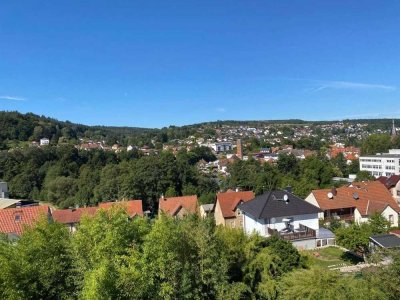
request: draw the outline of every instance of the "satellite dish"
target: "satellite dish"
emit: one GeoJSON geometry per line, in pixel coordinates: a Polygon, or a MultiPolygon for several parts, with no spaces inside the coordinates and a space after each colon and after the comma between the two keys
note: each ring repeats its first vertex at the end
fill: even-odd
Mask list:
{"type": "Polygon", "coordinates": [[[332,192],[328,192],[327,196],[328,196],[329,199],[333,199],[333,193],[332,192]]]}
{"type": "Polygon", "coordinates": [[[270,224],[275,224],[276,220],[274,217],[272,218],[271,218],[270,222],[272,223],[270,224]]]}
{"type": "Polygon", "coordinates": [[[289,199],[287,194],[285,194],[283,198],[285,202],[286,201],[287,203],[288,199],[289,199]]]}

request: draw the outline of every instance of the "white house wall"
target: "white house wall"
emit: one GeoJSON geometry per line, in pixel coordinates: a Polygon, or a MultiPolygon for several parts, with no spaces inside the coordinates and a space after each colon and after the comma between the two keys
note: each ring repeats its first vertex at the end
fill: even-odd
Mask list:
{"type": "Polygon", "coordinates": [[[279,217],[275,218],[275,222],[272,224],[270,224],[270,219],[268,219],[266,224],[264,224],[264,220],[260,219],[256,220],[250,215],[244,214],[244,229],[245,233],[250,234],[256,232],[263,236],[268,236],[268,232],[267,227],[280,231],[286,227],[285,223],[282,220],[285,218],[292,218],[293,220],[292,224],[294,228],[298,228],[300,224],[304,225],[315,230],[319,229],[319,223],[318,214],[316,213],[314,214],[299,215],[291,216],[279,217]]]}
{"type": "Polygon", "coordinates": [[[267,232],[265,230],[264,220],[259,219],[257,220],[256,220],[251,216],[244,213],[243,212],[244,220],[244,225],[243,223],[244,232],[249,235],[253,233],[257,233],[261,235],[262,236],[266,236],[267,234],[267,232]]]}

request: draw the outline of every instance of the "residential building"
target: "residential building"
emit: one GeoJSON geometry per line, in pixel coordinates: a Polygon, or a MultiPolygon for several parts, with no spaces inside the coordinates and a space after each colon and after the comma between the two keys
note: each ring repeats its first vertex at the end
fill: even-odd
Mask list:
{"type": "Polygon", "coordinates": [[[386,188],[390,191],[393,197],[400,206],[400,175],[393,175],[389,177],[382,176],[377,179],[379,181],[383,184],[384,184],[386,188]]]}
{"type": "Polygon", "coordinates": [[[319,220],[318,216],[321,211],[319,208],[309,203],[287,191],[279,190],[274,191],[270,191],[258,196],[251,200],[240,204],[238,208],[243,213],[244,229],[246,234],[257,233],[262,236],[268,237],[276,235],[285,240],[291,241],[297,248],[304,249],[313,249],[319,246],[332,245],[335,243],[334,236],[329,230],[319,228],[319,220]]]}
{"type": "Polygon", "coordinates": [[[6,182],[0,182],[0,198],[8,198],[9,196],[8,190],[8,186],[6,182]]]}
{"type": "Polygon", "coordinates": [[[40,141],[40,146],[44,146],[49,145],[50,141],[48,138],[41,138],[40,141]]]}
{"type": "Polygon", "coordinates": [[[94,216],[98,209],[98,207],[85,207],[83,208],[73,208],[61,210],[54,210],[52,213],[53,220],[57,222],[61,223],[68,227],[69,231],[73,233],[77,230],[77,226],[80,222],[83,216],[94,216]]]}
{"type": "Polygon", "coordinates": [[[42,217],[50,219],[50,208],[47,206],[31,206],[27,207],[20,207],[4,209],[0,209],[0,232],[9,235],[21,235],[23,231],[25,226],[32,226],[42,217]]]}
{"type": "Polygon", "coordinates": [[[163,213],[171,216],[180,218],[186,215],[191,214],[195,214],[197,211],[197,198],[196,194],[191,196],[171,197],[167,198],[163,196],[159,199],[159,215],[163,213]]]}
{"type": "Polygon", "coordinates": [[[90,141],[87,143],[82,143],[79,147],[79,149],[88,151],[91,150],[106,150],[104,144],[101,142],[94,142],[90,141]]]}
{"type": "Polygon", "coordinates": [[[108,209],[112,207],[119,206],[120,206],[126,209],[127,214],[132,218],[136,216],[140,216],[141,217],[144,215],[143,210],[142,200],[122,200],[124,201],[108,202],[103,202],[99,204],[99,208],[102,209],[108,209]]]}
{"type": "Polygon", "coordinates": [[[400,149],[392,149],[387,153],[378,153],[375,155],[364,155],[359,158],[360,166],[360,171],[367,171],[377,178],[381,176],[385,176],[388,177],[392,175],[400,175],[400,149]]]}
{"type": "Polygon", "coordinates": [[[217,194],[217,199],[215,204],[214,213],[216,225],[220,225],[227,226],[233,228],[243,228],[243,217],[240,210],[237,209],[238,205],[243,202],[247,202],[255,197],[254,193],[251,191],[237,191],[229,190],[226,192],[217,194]]]}
{"type": "Polygon", "coordinates": [[[212,215],[214,211],[214,204],[204,204],[199,206],[199,211],[200,217],[205,218],[212,215]]]}
{"type": "Polygon", "coordinates": [[[354,182],[348,186],[338,188],[313,190],[305,200],[310,203],[318,207],[323,211],[319,213],[319,218],[328,221],[335,219],[340,221],[362,223],[368,221],[371,216],[376,213],[380,214],[391,223],[391,226],[398,227],[398,215],[400,208],[390,193],[384,185],[378,181],[371,181],[369,182],[354,182]]]}
{"type": "Polygon", "coordinates": [[[232,143],[230,142],[216,142],[218,143],[211,144],[211,148],[217,153],[232,151],[233,147],[232,143]]]}
{"type": "Polygon", "coordinates": [[[349,164],[353,161],[358,159],[360,155],[361,151],[360,148],[354,147],[352,146],[346,147],[342,144],[338,143],[335,144],[330,146],[330,151],[328,156],[331,158],[334,158],[340,154],[338,153],[342,153],[344,158],[347,162],[347,164],[349,164]]]}
{"type": "Polygon", "coordinates": [[[71,209],[57,210],[53,211],[52,215],[54,220],[58,222],[66,225],[71,232],[76,232],[77,226],[80,222],[82,217],[86,215],[91,216],[95,215],[98,210],[101,209],[107,210],[115,206],[120,206],[126,209],[127,214],[132,218],[136,216],[143,216],[142,200],[130,200],[126,201],[106,202],[101,203],[96,207],[70,208],[71,209]]]}
{"type": "Polygon", "coordinates": [[[15,199],[4,198],[0,198],[0,209],[15,208],[18,206],[21,206],[21,200],[15,199]]]}

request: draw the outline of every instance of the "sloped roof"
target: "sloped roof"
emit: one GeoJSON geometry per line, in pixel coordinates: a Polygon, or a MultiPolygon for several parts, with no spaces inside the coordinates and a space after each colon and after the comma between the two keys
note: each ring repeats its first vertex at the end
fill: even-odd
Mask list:
{"type": "Polygon", "coordinates": [[[20,203],[21,201],[21,200],[5,198],[0,198],[0,209],[3,209],[11,206],[17,203],[20,203]]]}
{"type": "Polygon", "coordinates": [[[253,192],[251,191],[240,191],[236,192],[231,190],[229,190],[226,192],[217,194],[217,200],[219,203],[221,208],[222,214],[224,218],[231,218],[236,216],[235,212],[238,205],[241,201],[246,202],[254,198],[255,196],[253,192]]]}
{"type": "Polygon", "coordinates": [[[317,207],[294,195],[286,191],[277,190],[275,191],[270,191],[256,197],[254,199],[239,205],[240,210],[244,211],[245,213],[249,214],[257,219],[263,219],[275,217],[279,217],[299,215],[318,213],[322,211],[317,207]],[[288,201],[283,200],[285,195],[289,196],[288,197],[288,201]]]}
{"type": "Polygon", "coordinates": [[[201,206],[205,212],[213,212],[214,210],[214,204],[205,204],[201,205],[201,206]]]}
{"type": "Polygon", "coordinates": [[[371,240],[377,244],[384,248],[395,248],[400,247],[400,238],[397,236],[393,234],[383,234],[379,235],[371,236],[370,239],[371,240]]]}
{"type": "Polygon", "coordinates": [[[191,196],[184,196],[178,197],[160,198],[159,201],[159,210],[172,216],[174,216],[180,209],[185,208],[185,210],[189,213],[196,213],[197,203],[197,197],[198,196],[195,195],[191,196]]]}
{"type": "Polygon", "coordinates": [[[23,227],[27,225],[30,226],[34,224],[41,216],[47,216],[50,214],[50,210],[48,206],[32,206],[28,207],[15,208],[3,209],[0,210],[0,232],[8,234],[15,234],[20,235],[23,231],[23,227]]]}
{"type": "Polygon", "coordinates": [[[126,208],[127,212],[130,217],[137,216],[135,215],[143,216],[143,213],[142,200],[126,200],[128,201],[108,202],[104,202],[99,204],[99,208],[108,209],[115,205],[120,205],[126,208]]]}
{"type": "Polygon", "coordinates": [[[363,215],[370,215],[376,212],[381,213],[388,205],[398,212],[400,211],[399,207],[389,191],[380,181],[370,181],[368,182],[353,182],[350,186],[341,187],[336,189],[336,195],[331,199],[327,196],[331,189],[327,189],[313,190],[312,192],[319,206],[323,210],[328,210],[353,207],[358,209],[359,212],[363,215]],[[353,198],[354,193],[357,193],[358,199],[353,198]]]}
{"type": "Polygon", "coordinates": [[[377,181],[381,182],[383,184],[389,189],[395,186],[396,186],[400,179],[400,175],[393,175],[389,177],[382,176],[377,179],[377,181]]]}
{"type": "Polygon", "coordinates": [[[67,224],[79,223],[83,215],[89,215],[91,216],[95,214],[98,209],[98,207],[85,207],[87,208],[66,209],[60,210],[56,210],[52,212],[52,216],[54,220],[60,223],[67,224]]]}

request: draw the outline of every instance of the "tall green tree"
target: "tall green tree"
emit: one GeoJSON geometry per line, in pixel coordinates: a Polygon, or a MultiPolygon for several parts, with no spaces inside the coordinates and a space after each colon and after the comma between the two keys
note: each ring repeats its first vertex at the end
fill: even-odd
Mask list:
{"type": "Polygon", "coordinates": [[[34,228],[27,228],[19,241],[15,243],[0,240],[0,295],[2,299],[69,299],[74,292],[75,287],[72,280],[73,275],[72,268],[72,258],[69,251],[70,235],[64,225],[55,223],[49,223],[47,219],[43,218],[37,224],[34,228]]]}

